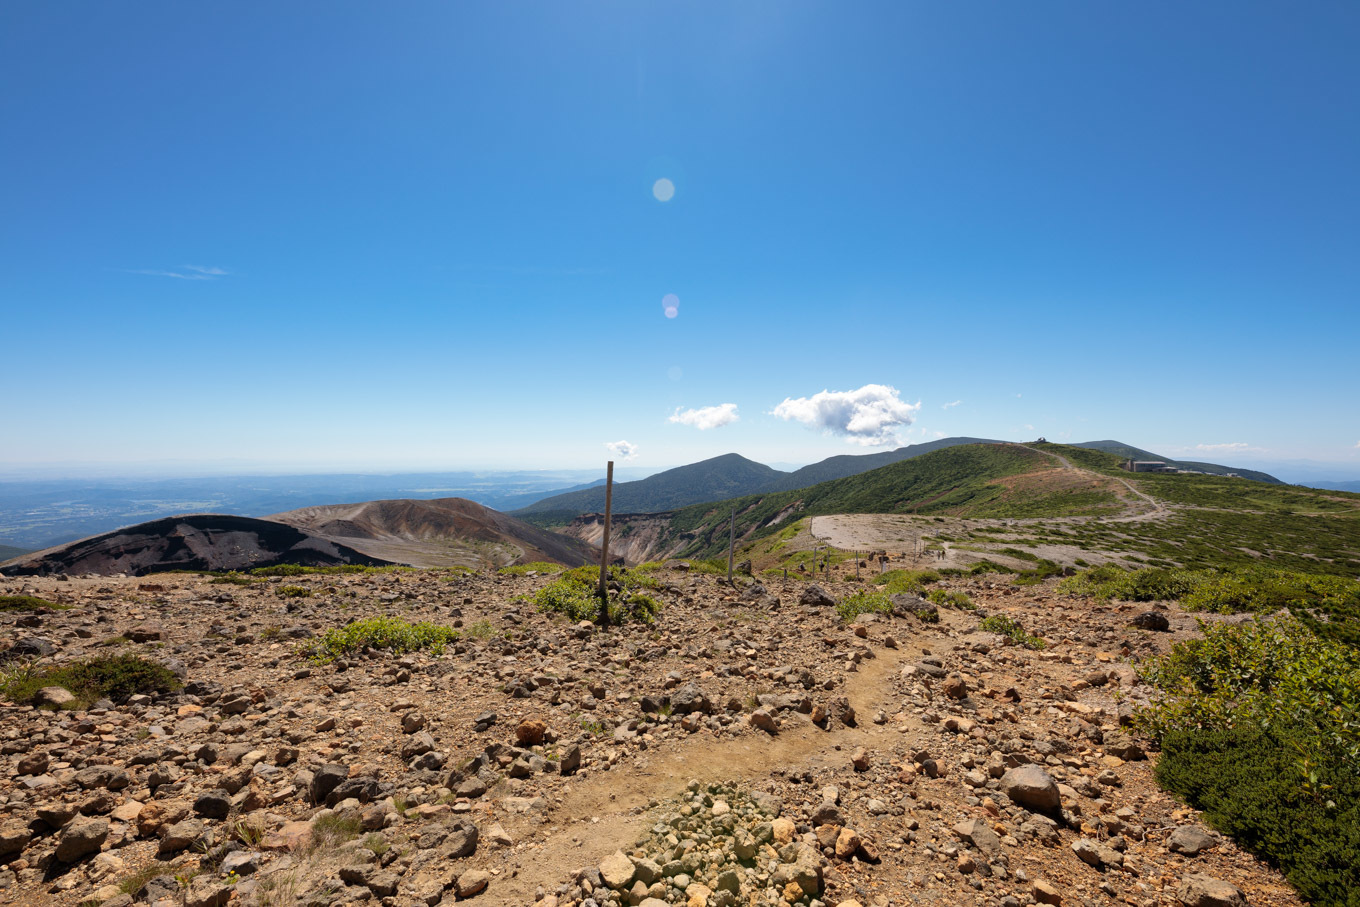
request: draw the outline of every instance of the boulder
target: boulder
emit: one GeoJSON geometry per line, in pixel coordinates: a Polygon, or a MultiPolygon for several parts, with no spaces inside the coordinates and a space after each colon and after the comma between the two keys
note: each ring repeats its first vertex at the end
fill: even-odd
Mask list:
{"type": "Polygon", "coordinates": [[[1061,808],[1061,800],[1057,784],[1047,772],[1035,765],[1026,765],[1006,771],[1001,780],[1001,790],[1014,802],[1028,809],[1039,812],[1054,812],[1061,808]]]}
{"type": "Polygon", "coordinates": [[[77,816],[62,829],[55,855],[60,862],[71,863],[98,851],[108,837],[110,824],[108,819],[102,817],[88,818],[77,816]]]}
{"type": "Polygon", "coordinates": [[[1241,890],[1229,883],[1209,876],[1198,874],[1189,874],[1184,877],[1177,893],[1177,897],[1185,907],[1245,907],[1247,901],[1241,890]]]}
{"type": "Polygon", "coordinates": [[[835,606],[836,600],[817,584],[811,584],[802,593],[799,600],[801,605],[816,607],[826,607],[835,606]]]}

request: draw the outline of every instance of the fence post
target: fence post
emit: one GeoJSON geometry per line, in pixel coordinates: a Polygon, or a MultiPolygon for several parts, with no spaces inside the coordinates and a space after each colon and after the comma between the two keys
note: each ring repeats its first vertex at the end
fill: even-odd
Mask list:
{"type": "Polygon", "coordinates": [[[608,460],[607,467],[605,508],[598,596],[600,600],[600,606],[598,622],[602,626],[609,625],[608,604],[608,565],[610,557],[609,545],[610,541],[610,527],[612,503],[612,479],[614,462],[608,460]]]}

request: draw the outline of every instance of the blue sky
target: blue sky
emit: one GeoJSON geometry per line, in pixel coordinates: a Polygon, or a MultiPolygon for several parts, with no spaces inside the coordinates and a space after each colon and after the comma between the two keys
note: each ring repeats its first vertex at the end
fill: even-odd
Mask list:
{"type": "Polygon", "coordinates": [[[1058,440],[1122,439],[1163,453],[1234,463],[1313,459],[1359,473],[1360,116],[1360,8],[1352,3],[631,3],[12,3],[0,7],[0,317],[6,359],[0,466],[279,468],[583,467],[603,463],[611,441],[631,444],[630,466],[671,466],[734,450],[764,462],[799,463],[951,435],[1058,440]]]}

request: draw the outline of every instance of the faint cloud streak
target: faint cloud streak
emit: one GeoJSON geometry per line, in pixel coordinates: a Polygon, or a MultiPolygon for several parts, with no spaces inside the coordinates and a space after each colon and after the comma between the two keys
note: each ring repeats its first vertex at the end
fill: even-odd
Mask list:
{"type": "Polygon", "coordinates": [[[219,267],[188,265],[183,265],[175,270],[153,269],[122,269],[127,273],[165,277],[184,280],[215,280],[231,273],[227,270],[219,267]]]}

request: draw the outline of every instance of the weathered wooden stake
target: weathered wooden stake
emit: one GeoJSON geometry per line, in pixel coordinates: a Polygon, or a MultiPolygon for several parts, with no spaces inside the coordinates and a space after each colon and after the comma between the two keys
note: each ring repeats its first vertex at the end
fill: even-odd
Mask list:
{"type": "Polygon", "coordinates": [[[610,527],[612,504],[612,479],[614,462],[608,460],[607,467],[605,507],[601,562],[598,592],[600,600],[599,622],[602,626],[609,624],[608,605],[608,567],[610,556],[610,527]]]}
{"type": "Polygon", "coordinates": [[[856,568],[856,581],[860,581],[860,559],[856,550],[854,553],[856,568]]]}
{"type": "Polygon", "coordinates": [[[729,585],[733,584],[733,571],[734,549],[735,527],[735,511],[734,508],[731,514],[729,533],[729,551],[727,577],[729,585]]]}

